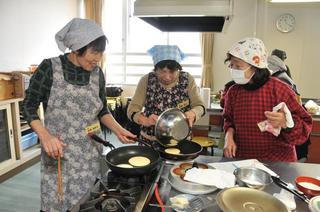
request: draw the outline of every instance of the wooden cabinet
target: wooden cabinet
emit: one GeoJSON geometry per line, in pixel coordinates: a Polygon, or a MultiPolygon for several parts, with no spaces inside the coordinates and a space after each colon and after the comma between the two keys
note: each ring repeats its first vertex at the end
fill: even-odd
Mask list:
{"type": "Polygon", "coordinates": [[[17,99],[12,99],[0,101],[0,117],[1,121],[0,125],[0,142],[3,147],[1,145],[1,149],[6,148],[5,156],[1,156],[3,160],[0,159],[0,176],[1,176],[23,164],[39,156],[40,154],[40,149],[39,145],[34,146],[33,148],[23,149],[21,141],[22,137],[22,133],[30,128],[25,124],[21,124],[20,119],[20,114],[19,103],[24,99],[19,98],[17,99]]]}
{"type": "Polygon", "coordinates": [[[222,110],[220,109],[207,109],[207,111],[206,115],[196,122],[192,129],[192,133],[194,137],[195,136],[209,137],[215,140],[220,149],[220,147],[223,146],[224,137],[223,130],[223,125],[222,110]]]}
{"type": "Polygon", "coordinates": [[[307,162],[312,163],[320,163],[320,119],[313,118],[313,126],[312,131],[310,136],[310,140],[311,144],[308,147],[308,155],[307,162]]]}
{"type": "Polygon", "coordinates": [[[16,160],[14,145],[13,126],[13,125],[11,117],[11,107],[9,103],[0,105],[0,169],[11,166],[16,160]]]}

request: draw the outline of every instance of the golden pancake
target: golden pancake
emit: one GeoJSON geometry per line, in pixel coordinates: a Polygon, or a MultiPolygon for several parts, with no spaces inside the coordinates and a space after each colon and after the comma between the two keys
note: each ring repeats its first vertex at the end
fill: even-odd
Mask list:
{"type": "Polygon", "coordinates": [[[178,141],[174,139],[170,139],[170,143],[166,144],[169,146],[176,146],[178,143],[178,141]]]}
{"type": "Polygon", "coordinates": [[[130,158],[128,162],[133,166],[139,166],[137,167],[149,165],[151,161],[146,157],[140,156],[136,156],[131,158],[130,158]]]}
{"type": "Polygon", "coordinates": [[[166,147],[165,152],[169,154],[179,155],[180,154],[180,150],[176,148],[167,148],[166,147]]]}
{"type": "Polygon", "coordinates": [[[125,168],[133,168],[133,166],[129,164],[119,164],[115,166],[118,166],[116,167],[125,168]]]}

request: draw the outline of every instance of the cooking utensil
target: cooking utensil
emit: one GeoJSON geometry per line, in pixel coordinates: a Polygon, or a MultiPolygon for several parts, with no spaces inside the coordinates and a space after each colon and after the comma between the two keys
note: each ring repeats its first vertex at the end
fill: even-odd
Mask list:
{"type": "Polygon", "coordinates": [[[184,140],[179,142],[177,146],[173,147],[180,150],[180,154],[172,154],[168,153],[164,150],[167,148],[157,142],[151,141],[146,141],[139,139],[137,141],[149,147],[158,152],[162,158],[170,160],[188,160],[196,158],[202,151],[202,146],[196,143],[189,140],[184,140]]]}
{"type": "Polygon", "coordinates": [[[170,208],[178,212],[197,212],[215,205],[217,204],[214,198],[207,196],[196,196],[185,194],[180,194],[175,197],[179,197],[178,196],[186,198],[188,201],[188,206],[183,208],[178,208],[177,206],[173,205],[163,205],[149,203],[150,206],[159,207],[170,208]]]}
{"type": "Polygon", "coordinates": [[[234,174],[236,178],[236,180],[239,186],[245,186],[251,188],[262,190],[263,189],[268,185],[272,183],[271,175],[267,172],[261,169],[260,169],[253,167],[239,167],[234,170],[234,174]]]}
{"type": "Polygon", "coordinates": [[[286,182],[281,179],[280,178],[280,177],[275,176],[271,176],[271,177],[273,181],[274,182],[280,187],[288,191],[296,196],[296,197],[305,202],[308,204],[309,202],[309,198],[302,192],[298,190],[294,189],[292,185],[286,182]]]}
{"type": "Polygon", "coordinates": [[[235,212],[261,211],[268,211],[287,212],[291,211],[278,199],[271,195],[263,191],[245,187],[231,187],[233,188],[228,188],[221,191],[217,194],[216,199],[218,205],[222,211],[235,212]]]}
{"type": "MultiPolygon", "coordinates": [[[[143,175],[148,173],[153,170],[157,166],[160,161],[160,157],[158,152],[146,146],[129,145],[125,146],[111,150],[105,157],[105,160],[109,168],[114,172],[121,175],[143,175]],[[149,165],[130,168],[124,168],[116,165],[123,164],[129,164],[129,159],[137,156],[147,157],[150,161],[149,165]]],[[[109,147],[113,145],[94,134],[90,136],[93,140],[103,144],[105,146],[109,147]]]]}
{"type": "Polygon", "coordinates": [[[197,211],[202,211],[202,210],[213,206],[217,204],[214,198],[213,198],[209,196],[198,195],[200,196],[195,196],[195,197],[189,200],[189,206],[192,210],[197,211]]]}
{"type": "Polygon", "coordinates": [[[301,191],[306,195],[310,197],[312,197],[320,195],[320,180],[318,180],[318,179],[306,176],[298,176],[295,180],[295,181],[297,188],[301,191]]]}
{"type": "Polygon", "coordinates": [[[155,135],[158,140],[158,142],[164,146],[175,146],[176,144],[171,142],[173,138],[178,143],[188,137],[190,133],[190,128],[186,117],[183,112],[176,108],[172,108],[167,110],[166,110],[162,113],[159,116],[155,125],[155,135]]]}

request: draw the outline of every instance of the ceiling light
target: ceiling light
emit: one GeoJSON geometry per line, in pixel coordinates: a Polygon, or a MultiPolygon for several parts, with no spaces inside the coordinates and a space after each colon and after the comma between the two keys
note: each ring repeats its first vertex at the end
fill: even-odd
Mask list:
{"type": "Polygon", "coordinates": [[[303,3],[316,2],[320,2],[320,0],[270,0],[271,3],[303,3]]]}

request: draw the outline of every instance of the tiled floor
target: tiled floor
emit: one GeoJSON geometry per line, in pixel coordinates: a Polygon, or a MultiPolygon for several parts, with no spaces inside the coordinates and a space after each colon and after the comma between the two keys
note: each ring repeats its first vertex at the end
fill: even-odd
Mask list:
{"type": "Polygon", "coordinates": [[[0,212],[34,212],[39,211],[40,207],[40,164],[38,163],[34,165],[15,176],[4,182],[0,184],[0,212]]]}

